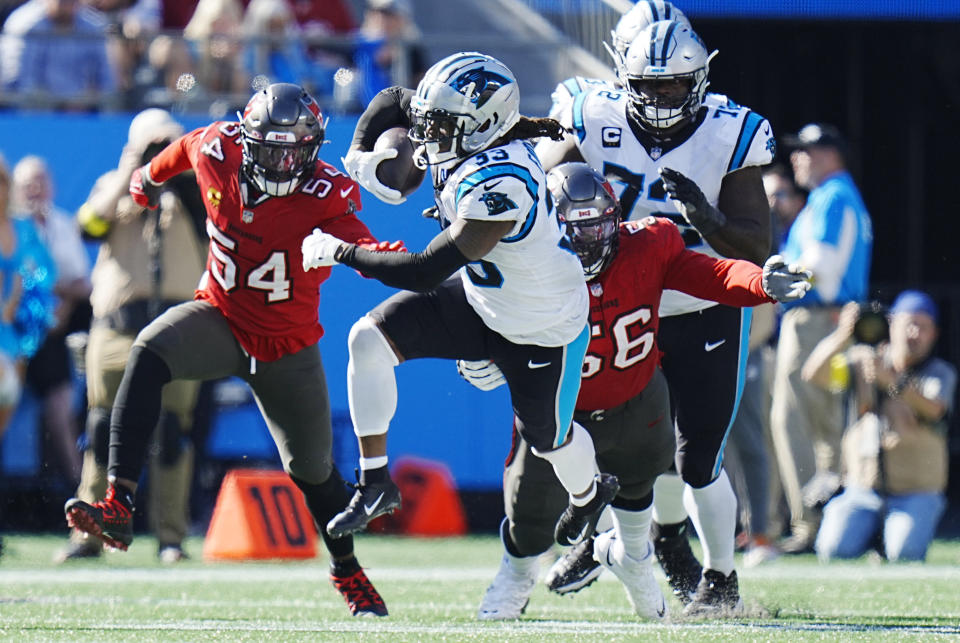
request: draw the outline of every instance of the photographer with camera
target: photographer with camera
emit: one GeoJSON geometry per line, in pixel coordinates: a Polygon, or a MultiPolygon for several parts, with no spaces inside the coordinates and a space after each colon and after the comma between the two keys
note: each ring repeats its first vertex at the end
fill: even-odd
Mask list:
{"type": "Polygon", "coordinates": [[[837,329],[818,344],[803,366],[801,378],[825,390],[844,390],[848,396],[848,422],[841,446],[845,490],[827,503],[814,547],[821,560],[859,557],[881,537],[882,551],[888,560],[923,560],[946,503],[944,494],[948,467],[947,430],[957,377],[956,368],[930,354],[938,337],[938,310],[930,296],[914,289],[901,292],[889,312],[889,328],[885,328],[877,305],[850,303],[843,308],[837,329]]]}
{"type": "MultiPolygon", "coordinates": [[[[92,321],[85,357],[88,411],[86,431],[87,442],[77,496],[90,503],[102,499],[106,491],[111,408],[122,378],[129,353],[138,332],[167,308],[191,299],[203,270],[206,251],[205,212],[196,180],[186,174],[167,184],[154,211],[135,204],[128,192],[131,175],[184,132],[182,126],[165,110],[153,108],[142,111],[132,120],[118,166],[100,177],[76,216],[86,235],[102,241],[92,274],[92,321]]],[[[182,541],[188,528],[188,502],[193,470],[193,452],[189,434],[199,386],[195,381],[177,380],[168,384],[163,391],[162,410],[152,454],[149,492],[150,526],[158,541],[158,555],[163,562],[173,563],[183,559],[182,541]]],[[[100,556],[102,543],[75,530],[67,547],[57,554],[56,561],[100,556]]]]}

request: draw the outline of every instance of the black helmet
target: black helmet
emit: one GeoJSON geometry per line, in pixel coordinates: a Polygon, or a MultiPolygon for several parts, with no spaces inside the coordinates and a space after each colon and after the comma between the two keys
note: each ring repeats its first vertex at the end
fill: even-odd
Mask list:
{"type": "Polygon", "coordinates": [[[619,241],[619,228],[621,208],[611,186],[602,175],[585,163],[563,163],[547,173],[547,186],[556,204],[558,219],[565,228],[566,237],[582,263],[585,277],[589,280],[602,273],[615,257],[619,241]]]}
{"type": "Polygon", "coordinates": [[[244,109],[241,121],[243,153],[243,173],[260,191],[273,196],[286,196],[296,191],[303,179],[310,175],[325,134],[325,125],[318,104],[302,87],[289,83],[275,83],[254,94],[244,109]]]}

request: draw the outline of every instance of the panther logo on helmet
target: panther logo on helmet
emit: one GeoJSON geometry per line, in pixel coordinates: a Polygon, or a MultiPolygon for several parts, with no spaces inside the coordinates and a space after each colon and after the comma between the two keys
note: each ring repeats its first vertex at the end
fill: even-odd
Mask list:
{"type": "Polygon", "coordinates": [[[324,141],[325,123],[317,102],[300,86],[288,83],[275,83],[256,93],[247,104],[241,117],[241,138],[243,149],[243,175],[261,191],[272,196],[286,196],[295,192],[312,173],[319,148],[324,141]]]}
{"type": "Polygon", "coordinates": [[[503,63],[487,55],[473,52],[463,52],[447,57],[431,67],[419,84],[410,104],[411,121],[410,138],[417,146],[414,156],[418,166],[438,165],[465,158],[484,149],[509,131],[519,120],[519,93],[515,76],[503,63]]]}

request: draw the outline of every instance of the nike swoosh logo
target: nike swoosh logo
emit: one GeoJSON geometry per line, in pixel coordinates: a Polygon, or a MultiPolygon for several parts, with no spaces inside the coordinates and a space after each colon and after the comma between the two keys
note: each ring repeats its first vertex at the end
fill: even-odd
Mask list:
{"type": "Polygon", "coordinates": [[[665,604],[661,601],[661,606],[658,608],[657,613],[659,618],[663,618],[665,614],[666,610],[665,604]]]}
{"type": "Polygon", "coordinates": [[[713,343],[707,342],[704,344],[704,348],[705,352],[710,352],[714,350],[720,346],[725,343],[726,339],[722,339],[713,343]]]}
{"type": "Polygon", "coordinates": [[[491,183],[483,185],[483,189],[486,191],[492,190],[494,188],[502,182],[502,178],[501,180],[491,183]]]}
{"type": "Polygon", "coordinates": [[[340,190],[340,194],[341,198],[345,198],[349,195],[352,190],[354,186],[352,185],[351,184],[348,188],[340,190]]]}
{"type": "Polygon", "coordinates": [[[534,362],[530,359],[528,362],[528,368],[532,369],[536,369],[545,367],[550,365],[552,362],[538,363],[534,362]]]}
{"type": "Polygon", "coordinates": [[[770,128],[768,124],[767,128],[766,126],[764,132],[765,135],[769,135],[770,133],[770,128]]]}
{"type": "Polygon", "coordinates": [[[607,567],[612,567],[613,565],[613,561],[611,561],[610,556],[610,552],[612,548],[612,541],[610,547],[608,547],[605,554],[607,567]]]}
{"type": "Polygon", "coordinates": [[[378,506],[384,497],[382,492],[373,503],[369,505],[364,504],[364,511],[368,516],[372,514],[378,506]]]}

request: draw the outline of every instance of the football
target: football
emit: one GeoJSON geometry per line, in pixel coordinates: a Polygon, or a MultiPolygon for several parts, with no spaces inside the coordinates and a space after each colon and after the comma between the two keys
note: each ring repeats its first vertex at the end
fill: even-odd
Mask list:
{"type": "Polygon", "coordinates": [[[425,171],[416,167],[413,160],[414,146],[407,134],[407,130],[402,127],[394,127],[383,132],[378,138],[374,146],[374,151],[392,148],[398,151],[397,156],[380,162],[376,169],[376,177],[383,185],[397,190],[405,197],[412,193],[421,184],[425,171]]]}

